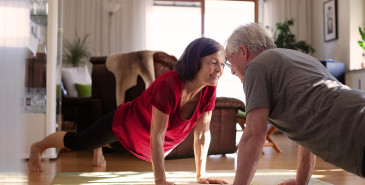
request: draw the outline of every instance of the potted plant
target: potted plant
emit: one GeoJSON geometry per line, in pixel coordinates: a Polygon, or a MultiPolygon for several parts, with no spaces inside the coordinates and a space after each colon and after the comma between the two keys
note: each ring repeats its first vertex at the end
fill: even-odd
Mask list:
{"type": "Polygon", "coordinates": [[[363,40],[359,40],[358,43],[361,48],[363,48],[364,52],[362,55],[365,56],[365,26],[363,31],[359,25],[359,32],[361,36],[361,39],[363,40]]]}
{"type": "MultiPolygon", "coordinates": [[[[276,23],[276,29],[274,33],[274,42],[277,48],[285,48],[297,50],[301,51],[307,54],[315,53],[315,49],[304,41],[296,41],[296,37],[290,30],[290,26],[294,26],[294,20],[292,19],[288,19],[290,20],[287,20],[282,23],[280,22],[276,23]]],[[[271,29],[272,30],[268,25],[267,28],[271,29]]]]}
{"type": "Polygon", "coordinates": [[[75,39],[71,42],[67,40],[65,40],[64,45],[64,54],[65,62],[70,64],[74,67],[80,66],[80,65],[85,63],[83,59],[85,58],[89,58],[90,54],[89,50],[88,49],[86,41],[89,35],[89,34],[86,35],[82,38],[79,37],[77,33],[75,39]]]}
{"type": "Polygon", "coordinates": [[[359,46],[364,50],[363,55],[362,53],[363,59],[361,63],[361,67],[364,68],[365,68],[365,61],[364,63],[365,58],[364,60],[365,54],[365,26],[364,29],[361,29],[361,26],[359,26],[359,31],[361,38],[362,39],[358,41],[359,46]]]}

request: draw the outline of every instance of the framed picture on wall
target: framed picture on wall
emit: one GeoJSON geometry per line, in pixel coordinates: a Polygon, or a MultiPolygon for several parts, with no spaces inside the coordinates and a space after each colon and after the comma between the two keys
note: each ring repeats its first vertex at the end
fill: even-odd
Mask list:
{"type": "Polygon", "coordinates": [[[338,38],[337,21],[337,0],[329,0],[323,3],[323,9],[324,15],[323,13],[324,21],[324,41],[326,42],[334,40],[338,38]]]}

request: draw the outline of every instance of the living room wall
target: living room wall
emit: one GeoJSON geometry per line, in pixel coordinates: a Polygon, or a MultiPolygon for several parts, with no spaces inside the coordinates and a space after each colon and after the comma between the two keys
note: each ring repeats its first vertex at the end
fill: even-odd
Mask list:
{"type": "MultiPolygon", "coordinates": [[[[265,13],[259,12],[259,15],[266,14],[270,19],[272,23],[267,23],[267,18],[263,21],[264,25],[269,25],[273,26],[275,22],[284,20],[283,16],[287,18],[294,16],[298,16],[294,30],[300,40],[303,39],[307,40],[317,51],[312,55],[319,59],[333,59],[342,62],[346,64],[346,70],[361,69],[361,64],[363,60],[362,53],[362,49],[358,46],[357,41],[361,38],[358,32],[358,27],[360,26],[365,27],[365,0],[337,0],[337,8],[338,39],[330,42],[325,42],[324,39],[323,3],[329,0],[309,0],[293,1],[263,0],[259,3],[270,4],[288,3],[285,5],[290,5],[287,13],[280,10],[274,11],[277,6],[273,6],[273,9],[259,9],[265,13]],[[303,18],[302,14],[306,12],[311,15],[307,16],[308,20],[301,21],[303,18]],[[303,10],[303,4],[310,6],[303,10]],[[302,7],[302,9],[293,11],[293,9],[297,9],[302,7]],[[281,17],[277,15],[278,13],[283,15],[281,17]],[[304,26],[301,22],[305,22],[304,26]],[[271,17],[276,17],[275,20],[271,17]]],[[[108,52],[92,52],[105,55],[108,52]]],[[[72,34],[74,33],[74,29],[69,29],[72,34]]],[[[115,17],[121,17],[117,13],[115,17]]],[[[65,15],[72,15],[67,13],[65,11],[65,15]]],[[[63,36],[67,37],[66,32],[63,36]]],[[[119,42],[123,44],[127,42],[119,42]]],[[[104,49],[108,47],[100,47],[104,49]]]]}
{"type": "Polygon", "coordinates": [[[365,0],[337,0],[337,15],[338,35],[338,39],[330,42],[325,42],[324,39],[323,3],[328,0],[312,0],[313,13],[312,18],[312,44],[316,51],[313,55],[319,59],[333,59],[337,61],[345,63],[346,69],[348,71],[350,70],[361,69],[361,63],[363,60],[362,53],[362,49],[358,46],[357,41],[361,39],[358,29],[359,26],[364,27],[365,25],[365,0]]]}

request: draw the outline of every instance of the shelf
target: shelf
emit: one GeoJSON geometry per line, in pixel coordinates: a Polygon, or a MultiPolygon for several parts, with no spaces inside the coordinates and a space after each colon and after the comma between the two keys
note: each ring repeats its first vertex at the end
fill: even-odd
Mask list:
{"type": "MultiPolygon", "coordinates": [[[[27,68],[26,75],[26,88],[37,88],[42,90],[42,94],[45,90],[46,104],[46,113],[24,113],[24,127],[25,131],[24,140],[24,144],[21,156],[25,159],[29,157],[30,148],[32,143],[42,140],[47,136],[59,130],[61,122],[60,105],[60,96],[57,95],[57,79],[61,79],[60,74],[56,70],[59,65],[58,59],[61,60],[61,57],[57,57],[57,54],[62,54],[61,49],[57,44],[58,36],[58,1],[47,1],[48,7],[46,13],[48,12],[48,15],[40,14],[35,15],[31,14],[29,18],[32,20],[31,29],[31,34],[34,43],[30,49],[33,53],[33,55],[38,57],[42,61],[42,65],[34,65],[32,69],[27,68]],[[36,46],[45,46],[42,44],[46,42],[46,58],[44,58],[45,55],[37,55],[34,50],[38,50],[36,46]],[[42,67],[41,76],[32,74],[39,74],[42,67]]],[[[52,159],[57,158],[59,151],[58,149],[52,148],[45,151],[42,156],[43,159],[52,159]]],[[[26,100],[32,100],[33,96],[29,99],[29,96],[27,96],[26,100]]],[[[41,112],[45,110],[42,107],[41,111],[31,111],[34,112],[41,112]]],[[[26,101],[25,105],[29,105],[29,101],[26,101]]],[[[45,52],[37,52],[42,54],[45,52]]],[[[38,3],[34,1],[33,3],[38,3]]]]}

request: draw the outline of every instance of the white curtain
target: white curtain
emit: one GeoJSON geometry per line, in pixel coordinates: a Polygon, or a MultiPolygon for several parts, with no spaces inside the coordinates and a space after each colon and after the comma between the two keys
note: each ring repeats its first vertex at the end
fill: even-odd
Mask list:
{"type": "Polygon", "coordinates": [[[135,51],[147,49],[149,41],[147,40],[148,18],[153,6],[153,0],[63,0],[63,38],[71,41],[74,39],[76,31],[80,38],[87,34],[90,34],[88,40],[90,51],[92,56],[106,56],[114,53],[135,51]],[[103,3],[115,3],[120,4],[120,8],[116,12],[111,15],[108,12],[104,7],[103,3]]]}
{"type": "Polygon", "coordinates": [[[308,43],[311,43],[312,23],[311,25],[312,13],[312,5],[311,7],[312,0],[263,0],[263,8],[261,9],[263,12],[259,14],[262,15],[262,22],[263,26],[269,26],[275,30],[275,24],[278,22],[283,22],[286,20],[293,18],[294,20],[294,26],[291,27],[291,30],[296,36],[297,41],[304,40],[308,43]]]}

